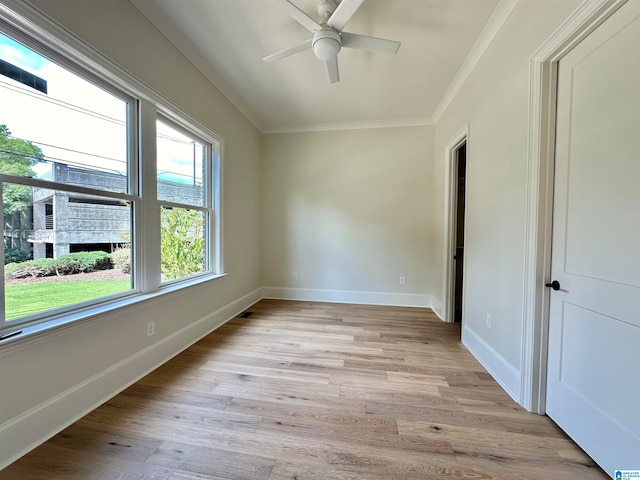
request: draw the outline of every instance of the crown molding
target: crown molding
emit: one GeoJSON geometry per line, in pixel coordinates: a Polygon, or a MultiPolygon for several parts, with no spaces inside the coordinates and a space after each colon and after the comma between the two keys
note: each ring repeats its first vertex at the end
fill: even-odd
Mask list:
{"type": "Polygon", "coordinates": [[[432,115],[434,123],[437,123],[457,94],[499,32],[520,0],[500,0],[493,13],[460,67],[435,109],[432,115]]]}
{"type": "Polygon", "coordinates": [[[229,102],[240,111],[256,129],[263,133],[264,126],[253,110],[235,91],[230,85],[179,30],[175,26],[171,21],[156,5],[152,0],[129,0],[181,53],[182,53],[229,102]]]}
{"type": "Polygon", "coordinates": [[[359,121],[349,122],[336,122],[283,126],[270,128],[266,128],[262,133],[266,134],[300,133],[313,132],[336,131],[384,128],[390,128],[424,126],[433,126],[435,122],[429,117],[423,118],[394,119],[386,120],[359,121]]]}

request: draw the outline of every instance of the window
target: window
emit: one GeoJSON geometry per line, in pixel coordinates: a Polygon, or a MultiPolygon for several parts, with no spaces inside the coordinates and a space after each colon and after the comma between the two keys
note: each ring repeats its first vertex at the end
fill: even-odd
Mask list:
{"type": "Polygon", "coordinates": [[[212,146],[185,130],[165,119],[159,119],[156,124],[157,140],[157,195],[161,203],[161,267],[162,281],[166,282],[183,278],[209,270],[209,259],[207,255],[207,233],[209,226],[211,213],[207,172],[211,171],[212,146]]]}
{"type": "Polygon", "coordinates": [[[4,293],[0,307],[0,340],[24,327],[58,322],[89,309],[99,309],[113,302],[182,287],[221,273],[219,230],[219,140],[212,132],[96,54],[88,60],[64,44],[64,57],[42,45],[52,40],[51,34],[4,16],[15,14],[0,9],[0,164],[1,213],[4,225],[1,287],[4,293]],[[144,147],[155,141],[156,149],[155,180],[144,147]],[[144,97],[147,114],[140,113],[140,95],[144,97]],[[26,31],[20,31],[8,24],[22,25],[26,31]],[[143,233],[146,253],[141,255],[143,233]]]}

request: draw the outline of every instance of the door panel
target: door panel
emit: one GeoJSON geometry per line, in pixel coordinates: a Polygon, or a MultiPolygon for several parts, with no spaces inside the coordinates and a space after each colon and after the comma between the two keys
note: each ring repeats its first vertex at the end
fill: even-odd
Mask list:
{"type": "Polygon", "coordinates": [[[623,6],[559,62],[552,268],[552,278],[560,282],[561,290],[550,292],[549,349],[547,391],[547,413],[612,476],[615,469],[640,469],[640,325],[640,87],[640,54],[640,2],[632,1],[623,6]]]}
{"type": "Polygon", "coordinates": [[[617,422],[636,432],[640,431],[640,416],[627,418],[626,413],[634,410],[638,402],[637,395],[627,395],[617,394],[625,391],[619,386],[628,383],[629,371],[637,372],[640,367],[640,360],[637,354],[637,347],[640,343],[640,329],[611,317],[565,302],[563,306],[561,353],[559,373],[559,381],[573,392],[596,405],[610,405],[609,414],[617,422]],[[615,370],[610,369],[610,363],[628,366],[628,368],[615,370]],[[606,363],[597,359],[608,358],[606,363]]]}

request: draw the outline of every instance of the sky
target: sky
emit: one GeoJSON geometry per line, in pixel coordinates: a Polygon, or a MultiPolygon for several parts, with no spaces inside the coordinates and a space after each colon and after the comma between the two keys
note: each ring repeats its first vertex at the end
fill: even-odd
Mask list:
{"type": "MultiPolygon", "coordinates": [[[[0,33],[0,58],[47,81],[48,93],[44,94],[0,74],[0,124],[6,124],[13,136],[31,141],[41,148],[46,157],[54,161],[122,174],[126,173],[126,132],[127,103],[114,95],[90,83],[0,33]]],[[[158,146],[158,170],[164,179],[189,183],[193,182],[194,171],[193,146],[189,138],[166,126],[159,125],[158,132],[162,136],[158,146]]],[[[33,168],[39,176],[50,170],[50,164],[41,164],[33,168]]],[[[203,176],[199,173],[197,181],[201,182],[203,176]]]]}

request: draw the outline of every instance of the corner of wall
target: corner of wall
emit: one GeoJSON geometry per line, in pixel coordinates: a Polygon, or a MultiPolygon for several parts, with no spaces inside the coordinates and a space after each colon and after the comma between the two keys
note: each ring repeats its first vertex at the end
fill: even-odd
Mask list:
{"type": "Polygon", "coordinates": [[[296,300],[322,302],[359,304],[426,308],[432,308],[433,296],[425,294],[409,294],[378,292],[335,290],[303,288],[271,287],[262,287],[262,294],[263,298],[285,300],[296,300]]]}
{"type": "Polygon", "coordinates": [[[463,325],[462,334],[462,343],[500,385],[516,403],[520,404],[521,378],[521,372],[513,366],[475,332],[470,327],[463,325]]]}
{"type": "Polygon", "coordinates": [[[431,308],[440,320],[445,321],[446,321],[445,316],[445,311],[443,303],[436,297],[432,295],[431,298],[431,308]]]}

